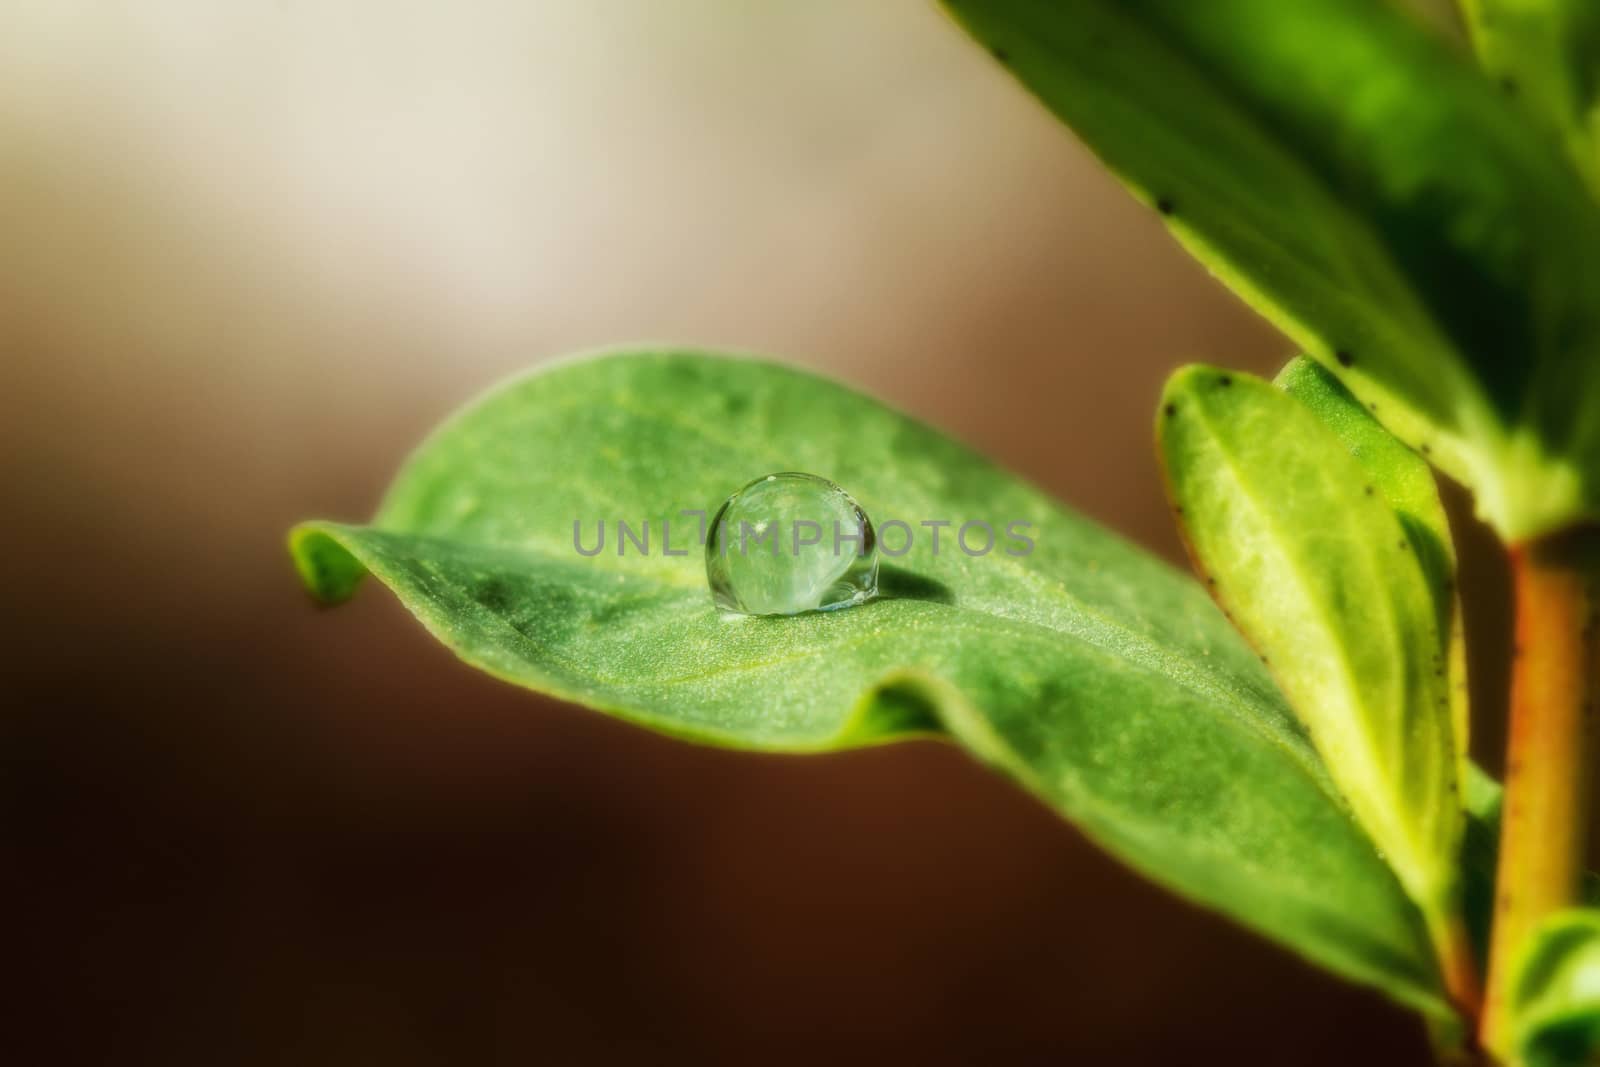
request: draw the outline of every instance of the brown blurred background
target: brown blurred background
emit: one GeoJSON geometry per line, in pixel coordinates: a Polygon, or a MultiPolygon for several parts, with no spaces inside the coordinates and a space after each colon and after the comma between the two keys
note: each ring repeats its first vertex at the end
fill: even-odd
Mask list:
{"type": "MultiPolygon", "coordinates": [[[[309,1065],[911,1063],[1418,1063],[1421,1031],[1402,1013],[1135,879],[1034,803],[943,745],[918,744],[828,758],[763,758],[685,747],[504,686],[461,667],[376,586],[338,613],[320,614],[303,599],[281,546],[297,517],[364,517],[406,448],[457,403],[506,373],[586,345],[656,338],[762,350],[841,376],[951,431],[1157,552],[1177,558],[1147,438],[1158,383],[1177,362],[1199,358],[1269,372],[1285,345],[1180,253],[1151,216],[925,0],[473,0],[464,4],[163,1],[127,6],[10,0],[0,12],[0,459],[4,493],[3,879],[15,1041],[37,1063],[309,1065]]],[[[1469,533],[1473,637],[1493,645],[1504,629],[1498,561],[1469,533]]],[[[1504,682],[1494,663],[1476,679],[1489,695],[1504,682]]]]}

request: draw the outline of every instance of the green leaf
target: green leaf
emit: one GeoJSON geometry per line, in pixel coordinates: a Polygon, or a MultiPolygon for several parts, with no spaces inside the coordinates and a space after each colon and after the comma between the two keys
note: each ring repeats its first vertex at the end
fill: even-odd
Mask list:
{"type": "Polygon", "coordinates": [[[1600,518],[1600,241],[1600,212],[1554,140],[1528,122],[1490,81],[1389,5],[1359,0],[944,0],[958,18],[1144,200],[1160,209],[1176,237],[1242,296],[1351,388],[1389,428],[1475,492],[1478,509],[1507,539],[1521,539],[1586,518],[1600,518]]]}
{"type": "Polygon", "coordinates": [[[845,388],[778,365],[684,353],[630,353],[561,365],[509,383],[455,415],[406,464],[371,526],[309,522],[292,534],[294,556],[310,590],[328,601],[348,597],[363,570],[378,576],[438,638],[468,662],[500,677],[685,738],[770,751],[821,751],[941,730],[1022,784],[1136,869],[1329,967],[1440,1017],[1449,1015],[1420,914],[1342,804],[1320,761],[1260,666],[1195,582],[1067,510],[940,434],[845,388]],[[885,561],[885,597],[857,608],[785,618],[724,617],[713,610],[700,556],[605,552],[589,559],[573,550],[573,520],[583,520],[586,549],[599,519],[650,523],[654,547],[669,519],[674,549],[694,546],[695,520],[676,524],[681,509],[712,509],[749,479],[779,469],[816,472],[846,487],[878,525],[886,551],[904,541],[892,518],[912,524],[913,548],[885,561]],[[1001,538],[989,554],[969,557],[953,541],[958,524],[989,521],[1001,538]],[[1024,522],[1034,551],[1011,556],[1006,526],[1024,522]],[[948,520],[937,554],[924,521],[948,520]]]}
{"type": "Polygon", "coordinates": [[[1397,516],[1415,552],[1433,600],[1439,632],[1448,635],[1446,661],[1459,775],[1466,775],[1469,717],[1464,631],[1456,584],[1456,560],[1448,519],[1430,466],[1377,422],[1330,372],[1310,359],[1299,357],[1286,364],[1275,383],[1310,409],[1337,436],[1365,470],[1369,483],[1397,516]]]}
{"type": "Polygon", "coordinates": [[[1311,359],[1296,357],[1280,371],[1275,384],[1302,403],[1339,438],[1364,469],[1376,491],[1401,520],[1433,597],[1440,632],[1448,635],[1446,662],[1458,772],[1467,819],[1461,850],[1463,908],[1476,959],[1487,960],[1492,916],[1501,794],[1500,786],[1467,758],[1470,712],[1464,628],[1456,580],[1456,558],[1447,516],[1430,465],[1381,426],[1331,373],[1311,359]]]}
{"type": "MultiPolygon", "coordinates": [[[[1441,944],[1459,911],[1458,856],[1462,832],[1459,751],[1454,735],[1445,667],[1446,641],[1428,576],[1400,517],[1375,487],[1375,477],[1310,407],[1259,378],[1192,366],[1168,380],[1159,432],[1162,460],[1193,556],[1219,600],[1266,660],[1357,816],[1433,925],[1441,944]]],[[[1394,458],[1368,453],[1375,466],[1394,458]]]]}
{"type": "Polygon", "coordinates": [[[1461,5],[1483,66],[1504,90],[1560,138],[1573,163],[1600,198],[1600,6],[1592,0],[1463,0],[1461,5]]]}
{"type": "Polygon", "coordinates": [[[1535,932],[1519,961],[1509,1003],[1513,1041],[1521,1067],[1581,1067],[1600,1059],[1600,910],[1575,909],[1549,917],[1535,932]]]}

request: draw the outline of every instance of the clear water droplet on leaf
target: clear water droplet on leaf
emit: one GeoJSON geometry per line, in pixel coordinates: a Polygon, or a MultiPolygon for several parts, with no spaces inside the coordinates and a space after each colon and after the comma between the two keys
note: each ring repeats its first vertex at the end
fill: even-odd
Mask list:
{"type": "Polygon", "coordinates": [[[707,577],[715,603],[725,610],[751,615],[790,615],[817,610],[832,610],[862,603],[876,594],[879,568],[876,534],[866,514],[846,491],[830,480],[806,473],[782,472],[756,479],[730,496],[713,518],[708,533],[705,554],[707,577]]]}

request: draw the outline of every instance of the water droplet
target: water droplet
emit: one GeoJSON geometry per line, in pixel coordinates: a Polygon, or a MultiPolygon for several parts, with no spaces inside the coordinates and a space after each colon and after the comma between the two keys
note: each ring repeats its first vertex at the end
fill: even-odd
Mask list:
{"type": "Polygon", "coordinates": [[[811,474],[782,471],[754,480],[730,496],[713,518],[706,543],[706,571],[714,601],[725,610],[752,615],[785,615],[847,607],[870,599],[877,591],[878,569],[877,537],[870,521],[855,500],[836,483],[811,474]]]}

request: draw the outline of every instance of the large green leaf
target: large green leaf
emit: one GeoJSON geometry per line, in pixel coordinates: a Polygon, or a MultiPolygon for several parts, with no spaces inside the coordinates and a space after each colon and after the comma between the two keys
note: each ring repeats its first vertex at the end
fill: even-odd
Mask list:
{"type": "Polygon", "coordinates": [[[1561,140],[1576,168],[1585,176],[1596,196],[1600,198],[1600,5],[1593,0],[1461,0],[1475,46],[1485,67],[1506,93],[1521,102],[1561,140]]]}
{"type": "Polygon", "coordinates": [[[1512,986],[1510,1007],[1512,1043],[1519,1067],[1585,1067],[1600,1058],[1600,910],[1575,909],[1550,916],[1535,932],[1521,954],[1512,986]]]}
{"type": "Polygon", "coordinates": [[[962,22],[1145,200],[1160,209],[1177,238],[1372,407],[1388,428],[1474,490],[1479,510],[1506,538],[1519,539],[1600,514],[1600,211],[1554,139],[1526,119],[1489,80],[1388,4],[1356,0],[944,0],[962,22]]]}
{"type": "MultiPolygon", "coordinates": [[[[1161,457],[1192,553],[1219,600],[1265,657],[1354,811],[1430,920],[1444,952],[1460,912],[1458,859],[1462,834],[1461,759],[1451,713],[1446,665],[1447,630],[1442,630],[1434,591],[1405,524],[1375,484],[1376,477],[1306,404],[1257,377],[1192,366],[1169,379],[1159,426],[1161,457]]],[[[1380,468],[1385,456],[1368,454],[1380,468]]]]}
{"type": "MultiPolygon", "coordinates": [[[[771,364],[682,353],[637,353],[565,364],[500,387],[445,424],[405,466],[371,526],[307,523],[292,534],[294,556],[310,590],[328,601],[348,597],[364,570],[383,580],[437,637],[468,662],[510,681],[579,702],[671,734],[733,746],[782,751],[818,751],[940,729],[1017,780],[1135,868],[1330,967],[1435,1015],[1448,1015],[1422,917],[1348,812],[1264,670],[1196,584],[929,429],[841,386],[771,364]],[[885,561],[885,597],[844,611],[783,618],[727,617],[713,610],[699,555],[577,554],[573,520],[583,520],[587,549],[597,520],[649,521],[658,548],[661,524],[688,508],[709,510],[749,479],[776,470],[804,470],[839,481],[880,525],[902,519],[917,531],[911,551],[885,561]],[[1030,523],[1031,554],[964,555],[945,527],[937,554],[923,521],[1030,523]]],[[[696,524],[673,525],[675,549],[696,524]]],[[[884,529],[885,548],[898,548],[902,534],[884,529]]]]}

